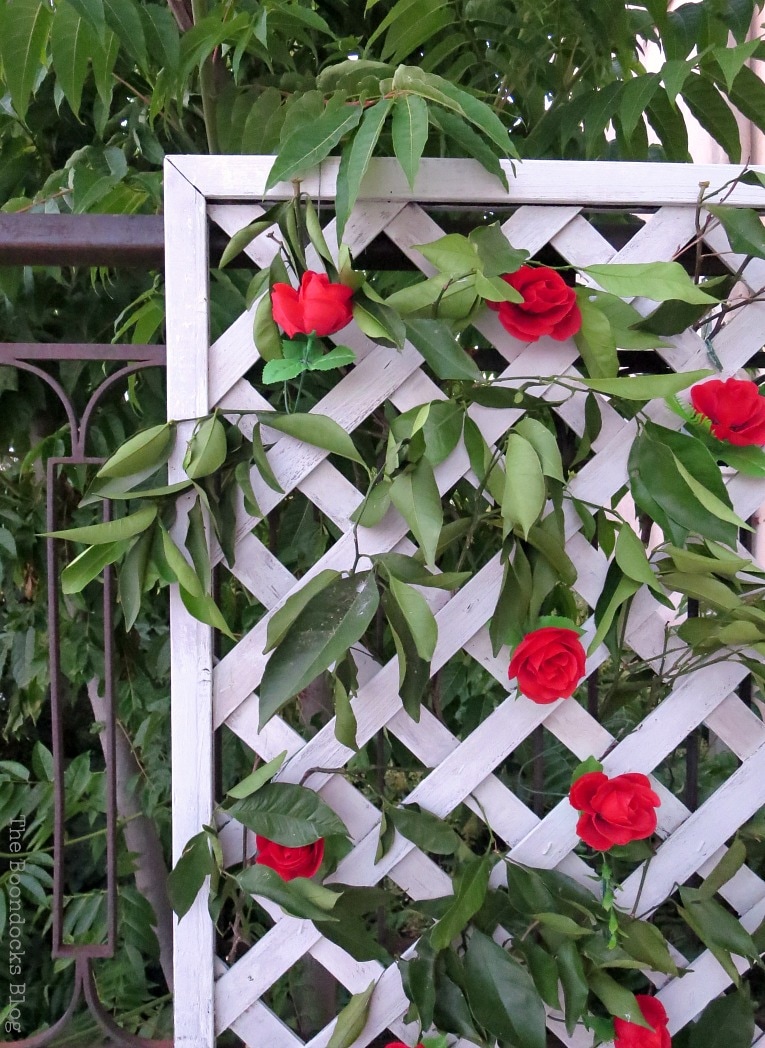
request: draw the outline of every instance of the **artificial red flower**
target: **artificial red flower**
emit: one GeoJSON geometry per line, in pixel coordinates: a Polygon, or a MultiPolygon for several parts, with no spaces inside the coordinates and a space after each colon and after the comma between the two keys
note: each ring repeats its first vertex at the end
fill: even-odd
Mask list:
{"type": "Polygon", "coordinates": [[[326,274],[308,271],[303,276],[298,290],[285,283],[274,283],[271,294],[273,317],[291,339],[297,334],[314,334],[320,337],[330,335],[344,328],[353,319],[350,301],[354,289],[343,284],[330,282],[326,274]]]}
{"type": "Polygon", "coordinates": [[[585,672],[585,653],[578,634],[575,630],[563,627],[549,626],[540,628],[526,635],[514,651],[509,665],[508,674],[510,679],[517,678],[519,691],[526,697],[539,704],[547,704],[572,695],[585,672]]]}
{"type": "Polygon", "coordinates": [[[587,772],[573,783],[569,795],[570,804],[581,813],[575,831],[586,844],[597,850],[606,851],[615,845],[622,845],[649,837],[656,830],[657,818],[655,808],[661,805],[660,799],[651,787],[648,777],[641,773],[625,773],[609,779],[603,772],[587,772]]]}
{"type": "Polygon", "coordinates": [[[668,1018],[665,1008],[657,998],[646,995],[637,995],[636,999],[643,1017],[654,1028],[650,1030],[635,1023],[616,1017],[614,1021],[615,1035],[615,1048],[671,1048],[671,1039],[667,1028],[668,1018]]]}
{"type": "Polygon", "coordinates": [[[489,307],[498,311],[500,324],[514,337],[526,342],[534,342],[545,335],[562,342],[581,329],[582,320],[574,289],[566,283],[557,271],[544,267],[523,266],[514,273],[501,275],[503,280],[518,291],[523,297],[523,303],[501,302],[488,302],[489,307]]]}
{"type": "Polygon", "coordinates": [[[279,844],[257,834],[256,838],[257,852],[254,863],[265,865],[273,869],[286,881],[299,877],[309,878],[315,874],[321,865],[324,854],[324,842],[321,838],[308,845],[297,847],[290,847],[279,844]]]}
{"type": "Polygon", "coordinates": [[[765,445],[765,398],[760,395],[758,386],[754,381],[729,378],[725,380],[714,379],[693,386],[691,390],[691,402],[696,412],[710,421],[712,434],[718,439],[738,446],[765,445]]]}

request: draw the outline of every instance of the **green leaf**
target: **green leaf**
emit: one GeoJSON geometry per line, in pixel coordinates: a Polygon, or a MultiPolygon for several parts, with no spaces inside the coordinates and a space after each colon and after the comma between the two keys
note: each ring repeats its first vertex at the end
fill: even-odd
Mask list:
{"type": "Polygon", "coordinates": [[[125,630],[129,631],[134,626],[140,610],[143,588],[148,566],[150,553],[154,539],[155,528],[150,528],[144,532],[130,549],[125,558],[119,574],[118,591],[120,604],[122,608],[125,630]]]}
{"type": "Polygon", "coordinates": [[[260,689],[260,729],[291,699],[340,658],[362,637],[373,618],[379,602],[377,584],[373,573],[362,574],[336,579],[310,600],[297,616],[267,663],[260,689]]]}
{"type": "Polygon", "coordinates": [[[680,460],[674,456],[676,466],[680,475],[704,508],[722,520],[729,522],[744,530],[753,530],[750,526],[734,512],[730,505],[727,493],[725,501],[719,498],[698,482],[685,468],[680,460]]]}
{"type": "Polygon", "coordinates": [[[346,224],[357,199],[361,183],[366,172],[384,124],[393,104],[393,99],[384,98],[364,111],[364,115],[351,143],[343,151],[337,178],[336,197],[337,230],[338,240],[342,239],[346,224]]]}
{"type": "MultiPolygon", "coordinates": [[[[399,65],[395,70],[391,85],[392,90],[403,92],[412,92],[420,97],[436,103],[457,113],[462,116],[466,115],[461,105],[453,100],[447,92],[441,89],[441,85],[445,83],[442,79],[415,66],[399,65]]],[[[405,2],[410,6],[422,0],[400,0],[399,7],[405,2]]],[[[393,15],[394,8],[387,17],[393,15]]]]}
{"type": "Polygon", "coordinates": [[[589,991],[581,956],[574,942],[569,939],[560,944],[556,954],[557,965],[564,997],[564,1010],[567,1033],[572,1035],[578,1021],[586,1011],[589,991]]]}
{"type": "MultiPolygon", "coordinates": [[[[423,73],[410,67],[406,67],[413,77],[415,71],[427,80],[427,84],[440,91],[449,101],[449,107],[458,112],[474,125],[478,131],[492,141],[499,147],[502,157],[517,156],[515,148],[504,125],[492,108],[465,90],[458,87],[450,81],[431,73],[423,73]]],[[[440,104],[447,105],[436,98],[432,98],[440,104]]]]}
{"type": "Polygon", "coordinates": [[[588,649],[588,655],[593,653],[605,638],[609,631],[617,613],[622,606],[633,597],[640,587],[640,583],[622,574],[620,569],[615,564],[610,566],[606,579],[606,583],[596,605],[595,614],[597,629],[588,649]]]}
{"type": "Polygon", "coordinates": [[[349,434],[336,422],[327,416],[315,413],[300,413],[284,414],[267,411],[256,412],[259,421],[263,424],[278,430],[296,439],[365,465],[349,434]]]}
{"type": "Polygon", "coordinates": [[[279,844],[290,847],[301,847],[330,836],[347,836],[347,830],[337,815],[314,791],[295,784],[267,782],[254,793],[245,798],[237,800],[227,808],[228,814],[253,832],[279,844]]]}
{"type": "Polygon", "coordinates": [[[234,472],[235,481],[242,493],[244,506],[247,513],[256,518],[262,516],[262,512],[257,501],[251,482],[250,475],[250,464],[245,462],[241,462],[236,465],[234,472]]]}
{"type": "Polygon", "coordinates": [[[415,844],[423,851],[440,855],[452,855],[459,848],[461,841],[456,831],[442,819],[426,810],[422,810],[417,806],[389,808],[387,814],[400,834],[415,844]]]}
{"type": "Polygon", "coordinates": [[[620,527],[615,547],[614,554],[616,562],[626,576],[653,589],[660,591],[660,586],[648,560],[645,548],[640,539],[629,524],[625,523],[620,527]]]}
{"type": "Polygon", "coordinates": [[[700,889],[680,888],[679,893],[685,909],[678,906],[678,910],[706,946],[725,951],[754,960],[758,955],[758,950],[751,936],[743,927],[738,919],[713,898],[706,898],[700,889]]]}
{"type": "Polygon", "coordinates": [[[399,474],[394,480],[390,489],[391,501],[404,518],[423,552],[426,565],[434,566],[438,541],[443,523],[443,510],[440,496],[431,465],[425,458],[421,458],[412,471],[399,474]]]}
{"type": "Polygon", "coordinates": [[[88,72],[90,56],[98,45],[95,33],[90,23],[81,17],[72,7],[65,3],[59,3],[56,8],[50,35],[51,55],[57,81],[75,115],[79,114],[83,88],[88,72]]]}
{"type": "Polygon", "coordinates": [[[674,976],[678,976],[678,969],[672,957],[666,939],[656,926],[644,920],[639,920],[624,914],[619,916],[620,935],[619,942],[622,949],[635,959],[646,964],[654,971],[660,971],[674,976]]]}
{"type": "Polygon", "coordinates": [[[135,512],[119,519],[94,525],[78,527],[44,534],[48,537],[61,538],[71,541],[95,545],[126,541],[145,531],[157,516],[157,506],[152,503],[143,506],[135,512]]]}
{"type": "Polygon", "coordinates": [[[531,976],[542,1000],[556,1010],[560,1010],[559,988],[559,973],[555,958],[543,948],[529,938],[517,944],[524,956],[531,976]]]}
{"type": "MultiPolygon", "coordinates": [[[[406,329],[402,320],[397,311],[385,303],[374,300],[368,293],[364,293],[353,300],[353,318],[360,330],[370,338],[384,345],[393,346],[402,349],[406,336],[406,329]]],[[[365,284],[365,292],[369,291],[369,287],[365,284]]]]}
{"type": "Polygon", "coordinates": [[[168,566],[180,585],[192,597],[203,601],[206,591],[202,581],[198,576],[195,570],[189,563],[164,526],[160,522],[160,527],[164,553],[168,566]]]}
{"type": "Polygon", "coordinates": [[[277,611],[273,613],[268,623],[266,645],[262,652],[265,654],[272,650],[283,638],[299,614],[312,599],[321,592],[332,582],[340,577],[339,572],[332,569],[324,569],[306,583],[295,593],[291,595],[277,611]]]}
{"type": "Polygon", "coordinates": [[[699,889],[701,899],[711,899],[726,883],[731,880],[743,865],[747,857],[747,850],[742,838],[736,837],[730,846],[711,872],[705,878],[699,889]]]}
{"type": "Polygon", "coordinates": [[[303,174],[323,161],[343,136],[355,128],[362,116],[362,108],[357,105],[343,105],[333,109],[327,108],[319,118],[296,128],[287,138],[281,146],[277,157],[269,173],[265,189],[267,191],[280,182],[289,180],[303,174]]]}
{"type": "Polygon", "coordinates": [[[738,163],[741,159],[741,142],[739,128],[733,111],[729,106],[711,78],[699,73],[691,73],[683,85],[682,96],[692,115],[699,123],[722,147],[727,154],[731,163],[738,163]]]}
{"type": "Polygon", "coordinates": [[[10,93],[14,108],[21,121],[25,119],[31,95],[43,62],[45,48],[51,28],[54,15],[48,4],[39,0],[14,0],[14,3],[5,3],[0,11],[0,61],[3,69],[5,85],[10,93]]]}
{"type": "MultiPolygon", "coordinates": [[[[430,933],[430,941],[436,951],[447,949],[455,937],[460,934],[483,904],[486,897],[493,858],[485,855],[468,861],[460,870],[455,879],[453,900],[441,918],[433,927],[430,933]]],[[[473,935],[481,934],[474,930],[473,935]]]]}
{"type": "Polygon", "coordinates": [[[636,1024],[647,1029],[651,1028],[644,1018],[633,993],[618,983],[610,976],[601,970],[595,970],[589,974],[589,984],[591,989],[601,1001],[611,1015],[636,1024]]]}
{"type": "Polygon", "coordinates": [[[420,162],[428,137],[428,106],[424,99],[414,94],[406,94],[395,99],[392,121],[392,139],[394,152],[407,178],[411,189],[413,189],[420,162]]]}
{"type": "Polygon", "coordinates": [[[390,489],[391,481],[383,477],[371,490],[363,501],[351,515],[350,520],[365,527],[373,527],[380,522],[387,512],[390,505],[390,489]]]}
{"type": "MultiPolygon", "coordinates": [[[[461,276],[478,269],[480,262],[476,248],[467,237],[460,234],[448,234],[430,243],[426,244],[412,245],[415,249],[442,272],[454,276],[461,276]]],[[[522,296],[519,295],[517,301],[522,301],[522,296]]]]}
{"type": "Polygon", "coordinates": [[[374,979],[363,992],[353,995],[348,1003],[339,1014],[329,1042],[326,1048],[350,1048],[362,1032],[366,1024],[371,999],[376,983],[374,979]]]}
{"type": "Polygon", "coordinates": [[[437,956],[429,942],[427,936],[422,936],[417,944],[417,954],[412,960],[398,961],[405,993],[416,1010],[421,1025],[425,1030],[432,1025],[436,999],[436,973],[435,968],[437,956]]]}
{"type": "Polygon", "coordinates": [[[447,572],[434,574],[429,571],[420,563],[412,557],[394,553],[378,555],[375,559],[376,563],[380,564],[388,574],[402,581],[416,586],[449,589],[455,589],[472,577],[472,572],[447,572]]]}
{"type": "Polygon", "coordinates": [[[281,358],[281,338],[278,328],[273,319],[271,295],[265,293],[257,304],[253,325],[253,339],[261,359],[267,362],[281,358]]]}
{"type": "Polygon", "coordinates": [[[421,702],[428,686],[429,672],[429,663],[419,656],[410,628],[397,603],[388,591],[383,594],[382,603],[384,613],[389,625],[397,656],[399,669],[399,694],[405,711],[415,722],[419,722],[421,702]]]}
{"type": "Polygon", "coordinates": [[[561,456],[556,435],[539,420],[526,416],[515,425],[514,432],[522,437],[532,445],[538,456],[542,467],[543,474],[563,483],[564,479],[561,456]]]}
{"type": "Polygon", "coordinates": [[[210,592],[212,580],[210,557],[202,509],[198,498],[192,506],[189,515],[188,529],[185,541],[186,548],[191,556],[196,575],[202,586],[203,592],[210,592]]]}
{"type": "Polygon", "coordinates": [[[285,912],[299,918],[325,922],[334,920],[331,910],[340,898],[339,894],[307,878],[296,878],[286,881],[274,870],[267,866],[255,863],[238,874],[235,878],[243,891],[258,895],[277,903],[285,912]]]}
{"type": "Polygon", "coordinates": [[[264,215],[236,232],[229,241],[221,256],[219,268],[224,268],[230,261],[244,250],[254,239],[281,219],[287,205],[279,204],[266,211],[264,215]]]}
{"type": "Polygon", "coordinates": [[[473,361],[455,339],[447,323],[439,320],[421,319],[407,319],[406,324],[408,338],[425,359],[437,378],[444,380],[458,380],[481,381],[483,376],[473,361]]]}
{"type": "Polygon", "coordinates": [[[65,567],[61,575],[62,593],[67,594],[79,593],[90,581],[101,574],[106,565],[113,563],[123,555],[128,547],[128,541],[118,541],[110,543],[91,546],[80,554],[65,567]]]}
{"type": "Polygon", "coordinates": [[[481,226],[474,229],[468,234],[468,240],[476,249],[484,275],[488,277],[510,274],[517,271],[529,257],[529,252],[524,249],[516,249],[507,240],[498,221],[486,226],[481,226]]]}
{"type": "Polygon", "coordinates": [[[96,475],[100,478],[131,478],[140,474],[143,480],[150,476],[168,461],[174,443],[175,427],[173,423],[165,423],[140,432],[128,440],[101,466],[96,475]]]}
{"type": "Polygon", "coordinates": [[[279,484],[272,470],[265,451],[262,441],[260,423],[253,428],[252,441],[252,461],[258,470],[264,482],[273,490],[280,494],[284,494],[283,490],[279,484]]]}
{"type": "Polygon", "coordinates": [[[273,384],[286,382],[298,376],[309,369],[309,365],[301,359],[272,359],[267,362],[263,370],[262,380],[264,384],[273,384]]]}
{"type": "Polygon", "coordinates": [[[582,268],[582,272],[594,278],[605,291],[624,297],[644,297],[661,302],[673,299],[691,303],[704,303],[715,304],[717,299],[707,294],[693,282],[681,265],[676,262],[652,262],[631,264],[617,263],[597,264],[582,268]]]}
{"type": "Polygon", "coordinates": [[[744,255],[765,258],[765,228],[758,213],[752,209],[734,207],[723,205],[707,205],[707,210],[716,217],[727,233],[731,249],[744,255]]]}
{"type": "Polygon", "coordinates": [[[210,846],[208,831],[202,831],[190,839],[174,868],[169,874],[167,880],[167,889],[173,909],[180,919],[188,912],[202,887],[206,878],[216,871],[216,863],[210,846]]]}
{"type": "Polygon", "coordinates": [[[528,972],[491,938],[475,929],[470,938],[465,957],[466,989],[471,1009],[477,1020],[495,1037],[508,1041],[519,1048],[544,1048],[546,1041],[545,1010],[528,972]]]}
{"type": "Polygon", "coordinates": [[[716,999],[710,1002],[690,1029],[688,1040],[688,1048],[750,1048],[754,1035],[754,1012],[752,1002],[748,994],[738,991],[716,999]]]}
{"type": "Polygon", "coordinates": [[[105,17],[107,23],[117,36],[128,54],[132,56],[144,71],[148,68],[148,56],[143,28],[138,7],[134,0],[103,0],[105,17]]]}
{"type": "Polygon", "coordinates": [[[340,743],[355,751],[359,748],[356,740],[357,734],[357,723],[351,702],[351,698],[344,684],[339,678],[335,676],[333,692],[335,715],[335,736],[340,743]]]}
{"type": "Polygon", "coordinates": [[[378,842],[375,857],[375,863],[378,863],[391,848],[395,839],[395,828],[392,822],[388,819],[383,811],[381,815],[378,838],[378,842]]]}
{"type": "Polygon", "coordinates": [[[509,188],[506,174],[496,154],[488,144],[485,137],[477,133],[464,119],[448,109],[437,110],[431,106],[428,112],[430,122],[456,144],[459,150],[459,155],[466,155],[478,161],[487,170],[499,180],[505,189],[509,188]]]}
{"type": "Polygon", "coordinates": [[[226,795],[237,800],[246,798],[255,793],[271,780],[276,773],[281,769],[288,752],[284,750],[274,758],[256,769],[240,782],[227,791],[226,795]]]}
{"type": "Polygon", "coordinates": [[[581,327],[574,337],[588,373],[593,378],[608,378],[618,373],[618,360],[615,337],[608,316],[591,301],[587,289],[579,288],[576,295],[582,319],[581,327]]]}
{"type": "Polygon", "coordinates": [[[631,138],[648,105],[653,97],[659,85],[660,77],[658,73],[652,73],[632,77],[626,81],[621,96],[619,104],[619,116],[626,139],[631,138]]]}
{"type": "Polygon", "coordinates": [[[336,346],[335,348],[311,361],[309,366],[310,370],[328,371],[332,369],[350,365],[356,361],[356,354],[350,348],[343,346],[336,346]]]}
{"type": "Polygon", "coordinates": [[[713,373],[708,368],[696,371],[664,375],[647,375],[623,377],[610,379],[577,379],[581,384],[594,391],[632,401],[645,401],[672,396],[713,373]]]}
{"type": "Polygon", "coordinates": [[[661,86],[655,93],[646,111],[646,116],[651,127],[659,139],[667,160],[671,162],[686,162],[690,160],[688,149],[688,132],[683,117],[670,102],[667,91],[661,86]]]}
{"type": "Polygon", "coordinates": [[[390,593],[398,605],[409,627],[418,653],[422,659],[428,661],[432,659],[438,636],[438,628],[432,611],[422,595],[410,586],[391,575],[389,582],[390,593]]]}
{"type": "Polygon", "coordinates": [[[183,468],[189,478],[197,480],[216,472],[225,462],[227,455],[226,431],[216,412],[199,423],[190,440],[183,461],[183,468]]]}
{"type": "Polygon", "coordinates": [[[524,437],[513,431],[508,437],[505,461],[505,485],[501,508],[506,533],[514,527],[520,527],[525,538],[538,519],[545,505],[547,495],[542,465],[533,445],[524,437]]]}

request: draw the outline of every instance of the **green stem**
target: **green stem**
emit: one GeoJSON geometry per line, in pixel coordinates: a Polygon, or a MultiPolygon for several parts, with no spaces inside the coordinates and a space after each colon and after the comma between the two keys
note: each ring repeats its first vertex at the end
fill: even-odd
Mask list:
{"type": "MultiPolygon", "coordinates": [[[[217,128],[215,71],[212,56],[208,56],[202,64],[199,77],[202,106],[209,154],[216,154],[220,152],[218,133],[217,128]]],[[[191,0],[193,20],[196,26],[208,13],[207,0],[191,0]]]]}

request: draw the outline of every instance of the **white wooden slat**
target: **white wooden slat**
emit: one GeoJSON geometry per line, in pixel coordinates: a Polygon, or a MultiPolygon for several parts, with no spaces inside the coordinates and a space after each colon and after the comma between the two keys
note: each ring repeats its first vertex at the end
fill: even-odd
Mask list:
{"type": "MultiPolygon", "coordinates": [[[[609,162],[607,173],[600,161],[568,161],[563,172],[560,161],[528,160],[502,163],[510,184],[509,192],[477,162],[469,160],[422,160],[413,192],[395,159],[373,159],[360,191],[360,200],[404,201],[417,200],[424,203],[545,204],[557,205],[656,206],[671,204],[695,205],[701,181],[713,188],[739,175],[745,168],[735,165],[648,164],[636,162],[609,162]]],[[[263,188],[274,157],[228,156],[223,166],[216,156],[175,156],[169,159],[209,200],[263,200],[263,188]]],[[[339,159],[331,158],[301,180],[302,190],[316,199],[333,199],[339,159]]],[[[739,184],[725,203],[756,208],[762,207],[762,189],[739,184]]],[[[266,199],[290,199],[294,191],[291,183],[280,183],[266,195],[266,199]]]]}
{"type": "MultiPolygon", "coordinates": [[[[208,265],[205,199],[169,161],[165,165],[166,208],[165,212],[167,313],[167,401],[169,418],[190,418],[208,413],[207,361],[208,345],[208,265]]],[[[210,628],[191,618],[181,602],[175,586],[170,596],[173,847],[173,858],[176,863],[187,841],[212,820],[213,796],[212,759],[212,637],[210,628]]],[[[212,1048],[214,1042],[213,1019],[213,926],[209,920],[204,888],[182,922],[174,921],[174,1043],[185,1048],[212,1048]],[[193,955],[198,963],[188,964],[193,955]]],[[[183,438],[190,436],[190,424],[180,427],[178,446],[168,466],[171,482],[183,475],[181,466],[183,438]]]]}

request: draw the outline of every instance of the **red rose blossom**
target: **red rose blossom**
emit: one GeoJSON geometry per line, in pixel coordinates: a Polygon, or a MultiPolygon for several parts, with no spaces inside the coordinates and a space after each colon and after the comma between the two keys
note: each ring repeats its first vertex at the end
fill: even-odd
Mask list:
{"type": "Polygon", "coordinates": [[[758,386],[754,381],[729,378],[725,380],[714,379],[693,386],[691,390],[691,402],[696,412],[711,422],[711,432],[718,439],[738,446],[765,445],[765,398],[760,395],[758,386]]]}
{"type": "Polygon", "coordinates": [[[321,866],[324,854],[324,842],[321,838],[308,845],[297,847],[290,847],[279,844],[257,834],[256,838],[257,852],[254,863],[265,865],[273,869],[286,881],[299,877],[311,878],[321,866]]]}
{"type": "Polygon", "coordinates": [[[650,1030],[635,1023],[616,1017],[614,1021],[615,1035],[615,1048],[671,1048],[671,1039],[667,1028],[668,1018],[665,1008],[657,998],[646,995],[637,995],[636,999],[643,1017],[654,1028],[650,1030]]]}
{"type": "Polygon", "coordinates": [[[508,674],[510,679],[517,678],[519,691],[526,697],[539,704],[548,704],[572,695],[585,672],[585,653],[578,634],[574,629],[550,626],[540,628],[526,635],[514,651],[509,665],[508,674]]]}
{"type": "Polygon", "coordinates": [[[523,297],[523,303],[503,302],[488,302],[489,307],[498,311],[500,324],[514,337],[526,342],[534,342],[545,335],[562,342],[580,330],[582,320],[574,289],[566,283],[557,271],[544,267],[523,266],[514,273],[501,275],[503,280],[518,291],[523,297]]]}
{"type": "Polygon", "coordinates": [[[649,837],[656,830],[657,820],[655,809],[662,803],[651,787],[648,777],[641,773],[625,773],[609,779],[603,772],[587,772],[574,782],[569,793],[569,799],[572,806],[581,813],[575,831],[585,843],[596,850],[605,851],[616,845],[622,845],[649,837]]]}
{"type": "Polygon", "coordinates": [[[291,339],[296,334],[315,334],[320,337],[330,335],[344,328],[352,320],[352,309],[350,305],[353,289],[340,283],[331,283],[326,274],[308,271],[303,276],[298,290],[285,283],[274,283],[271,294],[273,317],[291,339]]]}

